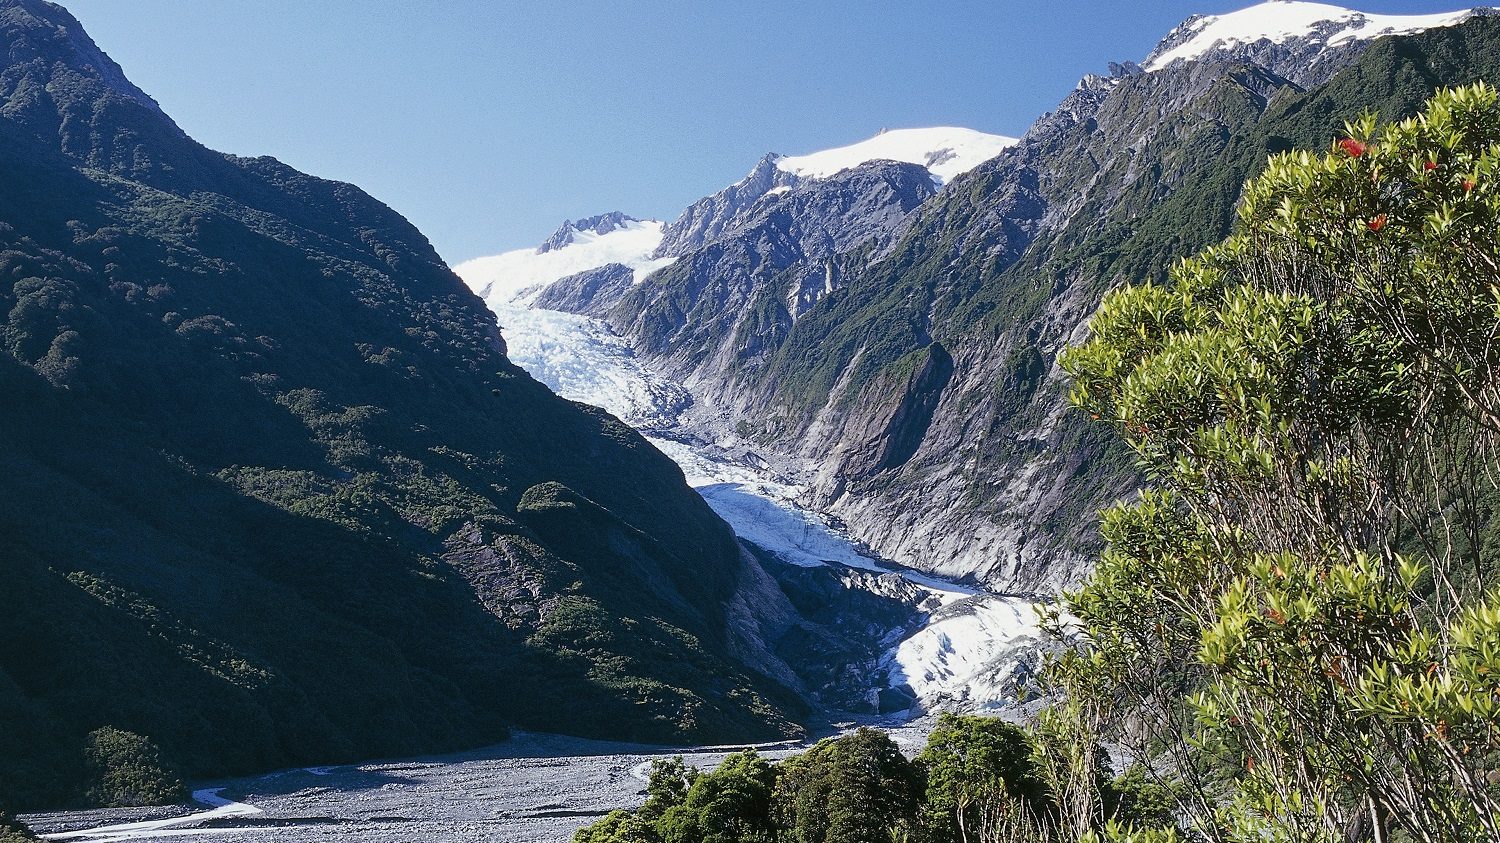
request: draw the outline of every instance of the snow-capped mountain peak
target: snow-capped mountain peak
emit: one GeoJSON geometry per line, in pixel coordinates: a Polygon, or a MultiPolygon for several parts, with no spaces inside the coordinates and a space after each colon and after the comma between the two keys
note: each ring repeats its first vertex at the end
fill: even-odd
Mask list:
{"type": "Polygon", "coordinates": [[[955,127],[887,130],[859,143],[798,156],[765,155],[743,180],[691,205],[671,227],[655,220],[640,220],[617,211],[565,222],[536,249],[522,249],[466,261],[453,269],[493,309],[529,306],[554,281],[611,264],[622,264],[633,271],[636,282],[719,233],[765,195],[784,192],[808,181],[827,178],[870,161],[889,160],[922,165],[939,184],[983,163],[1018,141],[1014,138],[955,127]]]}
{"type": "Polygon", "coordinates": [[[625,229],[629,223],[640,223],[644,221],[618,211],[614,211],[573,221],[566,221],[545,241],[535,250],[540,254],[562,248],[575,242],[575,236],[584,232],[602,236],[616,230],[625,229]]]}
{"type": "Polygon", "coordinates": [[[616,211],[565,223],[539,247],[518,249],[461,263],[453,269],[472,290],[485,299],[492,309],[526,305],[551,283],[578,273],[611,264],[621,264],[633,270],[636,280],[673,261],[651,258],[662,240],[663,222],[655,220],[640,220],[616,211]]]}
{"type": "Polygon", "coordinates": [[[1386,35],[1405,34],[1456,24],[1476,14],[1478,9],[1426,15],[1389,15],[1369,14],[1334,5],[1300,0],[1268,0],[1259,4],[1224,15],[1192,17],[1176,28],[1157,46],[1143,64],[1146,71],[1160,70],[1178,60],[1193,60],[1215,50],[1227,50],[1264,41],[1281,44],[1297,39],[1317,40],[1330,48],[1356,40],[1367,40],[1386,35]]]}
{"type": "Polygon", "coordinates": [[[984,133],[962,127],[932,127],[926,128],[883,130],[872,138],[850,145],[797,156],[783,156],[776,159],[776,168],[803,178],[823,178],[870,161],[891,160],[925,166],[939,182],[944,183],[994,157],[1017,142],[1016,138],[984,133]]]}

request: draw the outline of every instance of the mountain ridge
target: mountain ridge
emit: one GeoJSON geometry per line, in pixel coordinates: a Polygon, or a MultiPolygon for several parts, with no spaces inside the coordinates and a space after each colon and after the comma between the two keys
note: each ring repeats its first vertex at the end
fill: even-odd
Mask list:
{"type": "MultiPolygon", "coordinates": [[[[1055,353],[1078,336],[1104,287],[1126,278],[1151,276],[1226,230],[1240,186],[1272,152],[1332,137],[1342,118],[1308,123],[1304,103],[1328,102],[1313,94],[1344,71],[1363,79],[1371,104],[1340,82],[1347,118],[1368,104],[1415,108],[1430,91],[1413,91],[1412,79],[1457,83],[1489,61],[1470,33],[1491,25],[1481,9],[1464,22],[1412,35],[1324,43],[1320,36],[1228,45],[1150,72],[1132,63],[1112,64],[1110,76],[1086,75],[1068,96],[1005,151],[954,179],[902,217],[879,225],[879,235],[808,260],[776,264],[749,284],[722,285],[738,271],[692,269],[737,237],[775,243],[774,229],[757,225],[757,205],[737,195],[750,179],[696,203],[677,222],[686,232],[676,264],[634,286],[587,282],[545,298],[549,305],[598,316],[633,342],[646,363],[684,383],[704,404],[688,414],[708,440],[749,448],[810,483],[806,505],[839,518],[882,555],[913,566],[1002,588],[1052,589],[1080,577],[1091,551],[1088,512],[1127,492],[1135,482],[1126,458],[1065,415],[1055,353]],[[1158,205],[1202,226],[1192,231],[1168,221],[1158,205]],[[815,278],[817,292],[800,308],[797,291],[815,278]],[[652,301],[660,301],[664,321],[649,322],[652,301]],[[1370,72],[1406,73],[1410,78],[1370,78],[1370,72]],[[1445,62],[1434,68],[1413,43],[1445,62]]],[[[753,190],[782,202],[806,188],[767,184],[753,190]]],[[[1151,54],[1161,55],[1182,39],[1169,35],[1151,54]]],[[[771,175],[772,157],[751,173],[771,175]]]]}

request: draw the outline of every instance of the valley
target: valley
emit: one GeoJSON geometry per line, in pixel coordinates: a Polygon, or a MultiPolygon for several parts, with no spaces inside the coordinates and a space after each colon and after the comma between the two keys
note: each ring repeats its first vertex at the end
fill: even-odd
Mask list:
{"type": "MultiPolygon", "coordinates": [[[[1375,14],[1297,0],[1187,17],[1146,52],[1083,77],[1016,137],[947,125],[890,129],[842,147],[751,152],[705,185],[691,156],[668,157],[678,211],[655,220],[616,210],[566,220],[539,244],[452,263],[406,217],[356,186],[201,145],[93,42],[67,8],[45,0],[0,0],[0,388],[0,599],[0,838],[96,843],[173,839],[439,841],[626,843],[785,841],[1050,843],[1263,840],[1470,839],[1500,839],[1499,677],[1500,363],[1496,363],[1500,152],[1500,10],[1375,14]],[[699,772],[670,767],[645,790],[653,761],[681,756],[699,772]]],[[[633,207],[603,180],[579,210],[633,207]]],[[[612,138],[591,123],[579,136],[605,156],[612,138]]],[[[596,105],[613,76],[568,93],[596,105]]]]}
{"type": "MultiPolygon", "coordinates": [[[[845,588],[902,595],[910,611],[864,633],[879,655],[862,668],[865,687],[846,688],[844,697],[869,700],[867,711],[892,713],[893,699],[909,698],[912,715],[941,708],[996,712],[1014,705],[1047,642],[1037,626],[1032,595],[995,593],[978,584],[957,582],[885,561],[824,516],[804,508],[806,476],[818,469],[815,463],[765,457],[741,445],[729,447],[704,438],[712,426],[689,426],[698,403],[686,390],[653,371],[601,320],[513,303],[494,305],[513,361],[563,397],[600,406],[635,427],[682,468],[687,481],[734,530],[739,539],[796,568],[834,568],[863,575],[841,579],[845,588]]],[[[783,577],[782,588],[794,591],[798,585],[783,577]]]]}

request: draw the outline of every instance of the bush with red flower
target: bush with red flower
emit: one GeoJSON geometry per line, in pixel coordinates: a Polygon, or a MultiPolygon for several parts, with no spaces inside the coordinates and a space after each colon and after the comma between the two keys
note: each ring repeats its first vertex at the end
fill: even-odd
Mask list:
{"type": "Polygon", "coordinates": [[[1092,337],[1063,357],[1077,406],[1117,428],[1157,487],[1104,515],[1105,552],[1090,581],[1067,601],[1088,642],[1059,659],[1052,673],[1066,690],[1085,739],[1118,741],[1178,779],[1178,812],[1193,833],[1214,841],[1389,839],[1500,840],[1500,596],[1493,588],[1499,552],[1485,544],[1500,487],[1500,199],[1494,187],[1500,163],[1500,96],[1484,84],[1438,92],[1414,119],[1379,127],[1373,114],[1357,120],[1323,155],[1295,151],[1274,157],[1263,175],[1247,186],[1234,235],[1175,268],[1169,285],[1128,286],[1108,296],[1091,323],[1092,337]]]}

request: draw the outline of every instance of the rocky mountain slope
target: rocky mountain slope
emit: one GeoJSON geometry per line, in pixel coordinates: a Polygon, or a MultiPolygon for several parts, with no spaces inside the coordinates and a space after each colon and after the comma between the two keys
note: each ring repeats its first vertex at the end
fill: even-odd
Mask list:
{"type": "Polygon", "coordinates": [[[184,776],[429,751],[496,740],[509,725],[633,739],[744,740],[789,734],[801,704],[788,690],[736,660],[726,605],[739,588],[742,549],[673,463],[604,411],[561,400],[509,362],[493,317],[406,220],[353,186],[306,176],[272,159],[225,156],[193,142],[102,53],[65,10],[41,0],[0,0],[0,313],[0,388],[8,397],[0,422],[0,600],[0,803],[12,808],[78,799],[92,774],[82,754],[88,734],[106,725],[149,737],[184,776]]]}
{"type": "Polygon", "coordinates": [[[1055,354],[1081,331],[1105,290],[1128,280],[1161,277],[1172,261],[1224,236],[1242,183],[1276,150],[1329,143],[1366,105],[1392,117],[1408,113],[1439,85],[1500,78],[1493,44],[1500,25],[1481,12],[1419,17],[1371,16],[1321,4],[1274,1],[1229,15],[1189,19],[1142,62],[1113,65],[1109,76],[1091,76],[1011,147],[926,196],[896,188],[897,165],[866,162],[825,181],[792,179],[768,156],[746,180],[692,206],[666,228],[658,253],[676,260],[638,283],[601,271],[565,279],[541,295],[544,305],[599,316],[632,341],[645,364],[678,379],[699,401],[684,419],[707,439],[747,450],[806,481],[807,504],[838,518],[879,553],[901,563],[1002,588],[1051,590],[1080,576],[1093,549],[1092,513],[1137,484],[1130,460],[1067,412],[1055,354]],[[832,229],[848,233],[809,245],[800,233],[832,229]]]}

